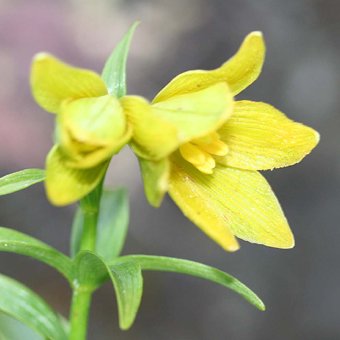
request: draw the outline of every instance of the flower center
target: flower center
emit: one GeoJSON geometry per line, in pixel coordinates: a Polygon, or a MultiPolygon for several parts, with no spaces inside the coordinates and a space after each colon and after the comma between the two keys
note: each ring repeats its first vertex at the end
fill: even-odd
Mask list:
{"type": "Polygon", "coordinates": [[[216,163],[214,156],[224,156],[228,153],[229,149],[227,145],[221,140],[219,135],[216,131],[206,136],[192,140],[191,141],[180,146],[179,150],[183,158],[194,166],[200,171],[206,174],[212,174],[215,167],[216,163]]]}

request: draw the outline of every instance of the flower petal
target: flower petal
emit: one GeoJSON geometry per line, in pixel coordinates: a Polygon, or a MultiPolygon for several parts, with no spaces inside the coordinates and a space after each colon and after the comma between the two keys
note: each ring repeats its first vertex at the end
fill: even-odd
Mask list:
{"type": "Polygon", "coordinates": [[[227,250],[237,250],[237,244],[231,236],[233,234],[238,237],[253,243],[257,243],[276,248],[290,248],[294,246],[294,239],[280,206],[267,181],[257,172],[217,166],[212,175],[205,175],[176,155],[173,159],[169,188],[170,195],[179,206],[185,215],[189,218],[218,243],[227,250]]]}
{"type": "Polygon", "coordinates": [[[38,53],[33,60],[30,79],[33,95],[38,104],[44,108],[47,112],[57,113],[62,101],[68,98],[76,99],[80,98],[101,96],[107,94],[107,90],[105,84],[98,74],[89,70],[73,67],[62,62],[58,59],[46,53],[38,53]]]}
{"type": "Polygon", "coordinates": [[[150,103],[141,97],[135,96],[123,96],[120,100],[123,109],[133,130],[133,135],[131,145],[135,153],[139,156],[146,159],[161,159],[165,157],[178,147],[178,135],[176,127],[172,124],[163,120],[161,117],[155,115],[151,107],[150,103]]]}
{"type": "Polygon", "coordinates": [[[76,154],[71,157],[67,157],[67,160],[65,160],[65,165],[69,167],[81,169],[85,169],[92,168],[100,163],[101,163],[116,154],[128,143],[130,139],[132,134],[132,130],[129,125],[126,132],[120,137],[116,140],[114,144],[106,146],[93,146],[93,149],[91,150],[76,154]]]}
{"type": "MultiPolygon", "coordinates": [[[[184,215],[190,219],[194,223],[205,233],[227,251],[235,251],[239,249],[239,245],[230,228],[226,214],[226,209],[221,205],[216,203],[212,196],[213,193],[197,177],[201,172],[182,159],[179,155],[171,156],[171,170],[169,184],[169,194],[182,211],[184,215]]],[[[202,175],[202,178],[212,178],[212,175],[202,175]]]]}
{"type": "Polygon", "coordinates": [[[221,138],[228,146],[230,150],[226,156],[217,159],[220,163],[234,167],[251,170],[263,170],[277,168],[292,165],[302,160],[317,144],[319,140],[319,134],[313,129],[288,119],[284,114],[268,104],[259,102],[245,101],[237,101],[235,105],[233,113],[230,119],[222,127],[219,131],[221,138]]]}
{"type": "Polygon", "coordinates": [[[169,163],[169,159],[165,158],[158,161],[152,161],[139,158],[139,162],[143,180],[144,184],[144,190],[148,201],[151,205],[155,207],[159,207],[166,192],[167,193],[170,168],[169,163]]]}
{"type": "Polygon", "coordinates": [[[66,166],[65,162],[67,159],[60,150],[59,145],[55,145],[48,154],[46,166],[46,178],[45,183],[48,197],[51,202],[56,205],[61,206],[73,203],[89,193],[99,182],[102,178],[108,166],[109,162],[107,161],[100,164],[95,167],[87,169],[75,169],[66,166]]]}
{"type": "Polygon", "coordinates": [[[131,129],[127,123],[125,115],[117,98],[107,95],[94,98],[85,98],[69,101],[64,101],[61,106],[60,113],[57,118],[59,143],[63,151],[70,159],[67,165],[72,167],[83,168],[90,168],[100,163],[120,150],[128,141],[131,135],[131,129]]]}
{"type": "Polygon", "coordinates": [[[258,77],[262,69],[265,55],[265,46],[262,34],[261,32],[251,32],[244,40],[237,53],[220,67],[210,71],[199,70],[187,71],[177,76],[158,93],[153,102],[156,103],[181,94],[185,94],[197,91],[199,89],[203,89],[220,82],[226,82],[229,86],[232,93],[236,95],[255,81],[258,77]]]}
{"type": "Polygon", "coordinates": [[[233,99],[228,87],[225,83],[218,83],[206,89],[192,93],[175,97],[160,103],[150,105],[147,101],[140,97],[130,96],[124,97],[120,100],[133,128],[133,132],[134,148],[137,154],[145,158],[156,160],[165,157],[174,151],[178,146],[191,140],[208,134],[219,128],[231,114],[233,105],[233,99]]]}
{"type": "Polygon", "coordinates": [[[217,83],[203,90],[173,97],[169,99],[152,105],[153,112],[164,120],[172,123],[177,128],[179,140],[181,144],[191,141],[193,139],[205,136],[215,131],[228,119],[232,112],[233,108],[233,97],[226,83],[217,83]]]}

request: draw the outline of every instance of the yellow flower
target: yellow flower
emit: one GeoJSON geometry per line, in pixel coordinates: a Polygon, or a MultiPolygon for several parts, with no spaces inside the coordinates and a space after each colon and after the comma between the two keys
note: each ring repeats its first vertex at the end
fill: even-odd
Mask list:
{"type": "Polygon", "coordinates": [[[252,242],[279,248],[290,248],[294,246],[294,237],[278,202],[268,183],[257,170],[264,170],[288,166],[297,163],[315,147],[319,139],[318,133],[312,129],[289,119],[282,113],[267,103],[248,101],[234,101],[233,97],[255,81],[261,72],[265,53],[264,41],[261,32],[253,32],[246,37],[238,52],[231,59],[215,70],[209,71],[198,70],[185,72],[176,77],[159,92],[151,104],[141,97],[129,96],[121,98],[121,103],[133,128],[133,135],[131,146],[139,158],[147,198],[152,205],[159,206],[167,190],[182,212],[208,235],[225,249],[231,251],[236,251],[239,247],[236,237],[252,242]]]}
{"type": "Polygon", "coordinates": [[[282,113],[266,103],[247,101],[233,101],[235,96],[257,79],[261,71],[264,59],[265,47],[261,32],[253,32],[247,36],[235,56],[218,68],[210,71],[197,70],[185,72],[175,78],[157,94],[152,103],[139,96],[125,96],[119,99],[109,94],[104,82],[99,75],[91,71],[72,67],[47,54],[38,54],[32,64],[31,82],[33,94],[37,102],[46,110],[56,114],[56,143],[48,155],[46,165],[46,186],[49,199],[56,205],[70,204],[88,194],[104,176],[111,157],[132,138],[130,144],[139,159],[147,199],[153,206],[159,206],[164,195],[168,191],[183,213],[226,250],[236,251],[239,247],[236,237],[252,242],[280,248],[293,248],[294,239],[277,199],[266,181],[257,171],[287,166],[297,163],[315,147],[319,139],[317,132],[310,128],[289,119],[282,113]]]}
{"type": "Polygon", "coordinates": [[[34,98],[46,111],[57,114],[56,121],[56,144],[51,150],[47,158],[46,167],[46,178],[45,183],[49,199],[56,205],[63,205],[71,203],[81,198],[92,190],[102,178],[107,168],[110,158],[127,143],[131,135],[131,130],[118,99],[108,94],[107,88],[99,75],[91,71],[73,67],[65,64],[49,54],[40,53],[33,60],[31,75],[31,85],[34,98]]]}

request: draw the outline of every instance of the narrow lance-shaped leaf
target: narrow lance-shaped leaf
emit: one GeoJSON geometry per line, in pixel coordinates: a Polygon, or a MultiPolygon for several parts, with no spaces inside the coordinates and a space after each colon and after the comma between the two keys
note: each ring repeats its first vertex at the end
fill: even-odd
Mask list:
{"type": "Polygon", "coordinates": [[[104,191],[101,199],[97,233],[96,252],[107,261],[112,260],[119,255],[124,245],[128,227],[129,217],[129,208],[127,191],[124,189],[117,189],[113,191],[106,190],[104,191]]]}
{"type": "Polygon", "coordinates": [[[45,177],[45,171],[41,169],[25,169],[5,176],[0,178],[0,195],[4,195],[16,192],[25,189],[30,186],[40,182],[44,181],[45,177]]]}
{"type": "Polygon", "coordinates": [[[143,280],[140,266],[137,262],[131,261],[132,262],[126,261],[110,267],[109,273],[116,293],[118,305],[119,319],[119,324],[121,329],[126,330],[130,328],[134,321],[138,311],[141,301],[143,290],[143,280]]]}
{"type": "Polygon", "coordinates": [[[140,22],[135,22],[117,45],[105,64],[102,74],[102,78],[107,86],[109,94],[119,97],[125,96],[126,92],[126,63],[128,55],[129,48],[135,30],[139,23],[140,22]]]}
{"type": "MultiPolygon", "coordinates": [[[[100,203],[100,210],[98,220],[97,232],[96,253],[103,257],[107,261],[112,260],[119,255],[124,245],[128,227],[129,213],[128,197],[126,189],[117,189],[113,191],[107,190],[103,192],[100,203]]],[[[74,257],[80,249],[81,238],[83,229],[84,217],[84,212],[81,206],[79,206],[76,211],[73,222],[71,240],[71,256],[74,257]]]]}
{"type": "Polygon", "coordinates": [[[3,313],[0,313],[0,339],[3,340],[24,339],[27,340],[44,340],[44,337],[21,322],[3,313]]]}
{"type": "Polygon", "coordinates": [[[76,284],[82,286],[82,288],[94,291],[97,288],[108,278],[108,269],[106,265],[100,257],[93,253],[89,251],[80,251],[77,255],[73,263],[73,282],[76,282],[76,284]]]}
{"type": "Polygon", "coordinates": [[[216,283],[228,288],[239,294],[250,303],[260,310],[265,310],[265,305],[257,295],[251,290],[237,279],[234,277],[220,270],[200,263],[181,259],[166,257],[155,256],[135,255],[130,255],[128,256],[121,257],[110,263],[113,265],[117,265],[118,263],[133,262],[140,265],[142,270],[147,270],[160,271],[173,272],[185,274],[208,280],[216,283]]]}
{"type": "Polygon", "coordinates": [[[3,275],[0,275],[0,289],[1,293],[0,306],[0,311],[5,313],[22,322],[36,331],[48,339],[57,340],[67,340],[67,336],[64,331],[58,316],[45,301],[29,289],[16,281],[3,275]]]}
{"type": "Polygon", "coordinates": [[[73,282],[77,284],[78,289],[93,291],[96,289],[109,277],[111,278],[117,297],[119,317],[119,322],[121,329],[128,329],[132,324],[135,318],[141,301],[143,285],[141,270],[139,264],[133,261],[124,261],[109,266],[97,255],[88,251],[81,251],[76,257],[74,261],[73,274],[73,282]]]}
{"type": "Polygon", "coordinates": [[[72,280],[71,271],[72,273],[72,263],[70,259],[55,249],[38,240],[23,233],[6,228],[0,227],[0,251],[10,252],[19,254],[29,256],[47,264],[51,266],[57,270],[62,274],[70,281],[72,280]]]}

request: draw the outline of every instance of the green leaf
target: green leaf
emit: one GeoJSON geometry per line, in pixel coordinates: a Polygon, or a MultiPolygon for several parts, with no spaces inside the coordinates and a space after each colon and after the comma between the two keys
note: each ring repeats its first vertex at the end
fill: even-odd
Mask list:
{"type": "Polygon", "coordinates": [[[75,257],[78,252],[79,252],[81,244],[81,240],[83,229],[84,220],[84,216],[83,209],[79,206],[78,206],[74,216],[72,227],[70,249],[71,257],[75,257]]]}
{"type": "Polygon", "coordinates": [[[74,269],[73,273],[74,277],[73,284],[77,288],[83,291],[94,291],[110,277],[112,281],[116,294],[117,298],[119,317],[119,321],[121,329],[128,329],[132,324],[135,318],[141,301],[143,286],[141,271],[139,264],[132,261],[123,261],[109,266],[97,255],[88,251],[81,251],[76,257],[74,261],[74,269]]]}
{"type": "Polygon", "coordinates": [[[70,281],[72,280],[72,263],[70,259],[66,256],[55,249],[38,240],[23,233],[18,232],[11,229],[0,227],[0,251],[10,252],[19,254],[29,256],[47,264],[51,266],[57,270],[62,274],[70,281]]]}
{"type": "MultiPolygon", "coordinates": [[[[126,237],[128,225],[129,213],[128,197],[126,189],[121,188],[112,191],[107,189],[103,192],[100,203],[100,210],[98,220],[96,248],[96,253],[108,261],[112,260],[119,255],[124,245],[126,237]]],[[[81,240],[84,220],[84,208],[78,205],[73,222],[71,240],[71,256],[74,257],[80,249],[81,240]]]]}
{"type": "Polygon", "coordinates": [[[18,340],[22,339],[29,340],[42,340],[45,338],[21,322],[5,314],[0,313],[0,340],[18,340]]]}
{"type": "Polygon", "coordinates": [[[135,22],[117,45],[116,47],[106,62],[102,73],[102,77],[107,87],[109,94],[119,97],[125,96],[126,92],[126,63],[129,49],[132,38],[135,30],[139,23],[140,22],[135,22]]]}
{"type": "Polygon", "coordinates": [[[134,321],[140,305],[143,291],[143,280],[139,264],[133,261],[127,261],[110,266],[110,276],[113,283],[117,298],[118,306],[120,329],[126,330],[130,328],[134,321]]]}
{"type": "Polygon", "coordinates": [[[57,340],[67,340],[67,336],[64,331],[58,316],[44,300],[29,289],[16,281],[3,275],[0,275],[0,289],[1,293],[0,306],[0,310],[5,313],[22,322],[36,331],[48,339],[57,340]]]}
{"type": "Polygon", "coordinates": [[[45,180],[45,171],[41,169],[28,169],[20,171],[5,176],[0,178],[0,195],[4,195],[16,192],[25,189],[30,186],[45,180]]]}
{"type": "Polygon", "coordinates": [[[117,189],[113,191],[105,190],[101,198],[99,218],[97,233],[96,253],[103,257],[107,261],[112,260],[119,255],[124,245],[128,228],[129,216],[129,207],[127,191],[126,189],[117,189]]]}
{"type": "MultiPolygon", "coordinates": [[[[28,326],[8,315],[0,312],[0,340],[43,340],[47,338],[42,336],[34,330],[28,327],[28,326]]],[[[62,326],[64,330],[64,333],[69,334],[69,326],[68,322],[65,318],[60,315],[58,315],[62,326]]]]}
{"type": "Polygon", "coordinates": [[[131,255],[118,258],[110,264],[116,265],[119,263],[132,262],[139,264],[142,270],[146,270],[161,271],[181,273],[197,277],[211,281],[221,285],[230,289],[242,296],[246,300],[260,310],[265,310],[265,306],[261,299],[252,291],[246,286],[234,277],[218,269],[196,262],[175,258],[154,256],[136,255],[131,255]]]}
{"type": "Polygon", "coordinates": [[[74,260],[73,271],[73,284],[76,284],[77,286],[81,286],[85,289],[94,291],[97,288],[108,278],[108,269],[106,265],[100,257],[93,253],[89,251],[80,251],[74,260]]]}

